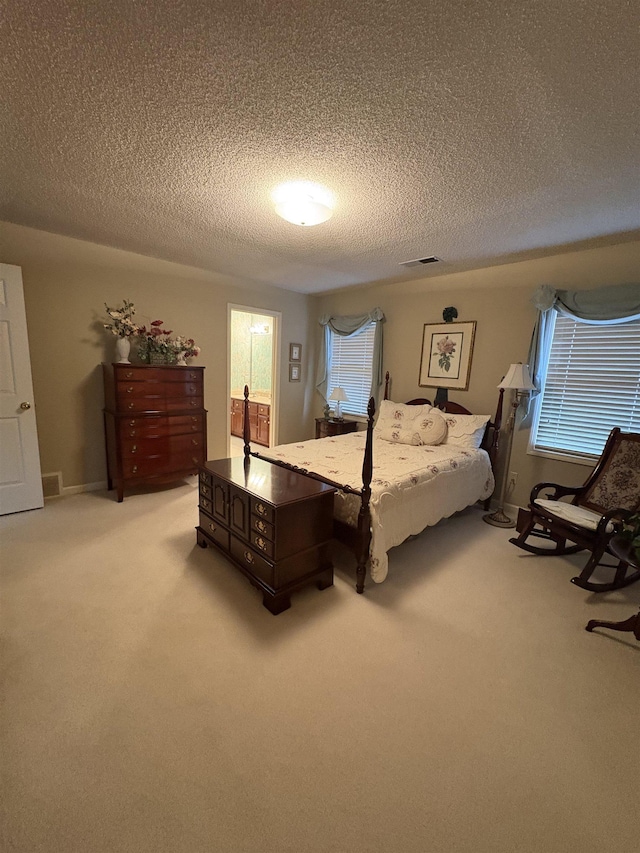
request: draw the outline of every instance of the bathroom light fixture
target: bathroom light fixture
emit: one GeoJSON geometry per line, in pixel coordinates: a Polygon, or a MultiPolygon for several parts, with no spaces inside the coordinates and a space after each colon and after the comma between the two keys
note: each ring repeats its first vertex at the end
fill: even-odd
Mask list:
{"type": "Polygon", "coordinates": [[[308,181],[295,181],[282,184],[274,188],[272,196],[277,214],[287,221],[300,226],[311,226],[319,224],[329,219],[333,214],[335,200],[331,191],[321,185],[308,181]]]}

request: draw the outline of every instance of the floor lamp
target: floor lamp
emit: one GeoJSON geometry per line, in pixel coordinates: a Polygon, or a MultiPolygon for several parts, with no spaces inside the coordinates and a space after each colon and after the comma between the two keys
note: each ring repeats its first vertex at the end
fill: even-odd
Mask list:
{"type": "Polygon", "coordinates": [[[507,431],[507,449],[505,457],[505,466],[498,508],[493,513],[489,513],[483,516],[484,521],[492,525],[505,528],[514,528],[517,523],[504,513],[505,496],[509,478],[509,473],[513,436],[515,425],[516,413],[523,396],[522,392],[533,390],[534,386],[530,378],[528,364],[517,363],[511,365],[506,375],[497,388],[514,391],[511,410],[506,427],[507,431]]]}

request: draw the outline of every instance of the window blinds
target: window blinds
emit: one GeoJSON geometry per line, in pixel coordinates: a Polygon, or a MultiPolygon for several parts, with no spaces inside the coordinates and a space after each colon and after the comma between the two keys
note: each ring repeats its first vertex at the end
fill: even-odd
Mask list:
{"type": "Polygon", "coordinates": [[[594,325],[580,322],[559,314],[555,323],[534,445],[535,449],[568,453],[575,456],[599,457],[612,427],[618,427],[624,431],[640,432],[640,321],[609,325],[594,325]]]}
{"type": "Polygon", "coordinates": [[[347,395],[348,401],[341,404],[342,413],[365,415],[371,390],[375,322],[371,322],[363,331],[356,335],[348,336],[341,336],[332,332],[332,353],[328,384],[328,398],[335,387],[342,387],[347,395]]]}

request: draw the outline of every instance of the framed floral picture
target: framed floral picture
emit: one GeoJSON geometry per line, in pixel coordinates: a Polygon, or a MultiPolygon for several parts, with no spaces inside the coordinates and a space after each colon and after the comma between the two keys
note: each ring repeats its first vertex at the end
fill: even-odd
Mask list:
{"type": "Polygon", "coordinates": [[[424,324],[419,380],[419,386],[465,390],[469,388],[469,382],[476,325],[476,321],[433,324],[424,324]]]}
{"type": "Polygon", "coordinates": [[[297,343],[290,343],[290,353],[289,360],[292,362],[301,362],[301,352],[302,348],[301,344],[297,343]]]}
{"type": "Polygon", "coordinates": [[[301,381],[301,364],[289,364],[289,382],[301,381]]]}

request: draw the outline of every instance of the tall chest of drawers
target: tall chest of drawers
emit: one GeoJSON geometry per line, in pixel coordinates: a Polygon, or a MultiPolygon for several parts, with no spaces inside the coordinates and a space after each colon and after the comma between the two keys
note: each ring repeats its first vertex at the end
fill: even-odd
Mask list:
{"type": "Polygon", "coordinates": [[[133,365],[120,363],[103,363],[105,402],[104,410],[109,489],[116,488],[118,502],[123,501],[125,488],[147,483],[169,482],[196,473],[206,458],[206,413],[203,394],[203,367],[133,365]]]}
{"type": "Polygon", "coordinates": [[[263,605],[275,615],[290,607],[290,593],[313,580],[321,590],[333,584],[333,568],[330,543],[333,533],[333,504],[335,488],[258,458],[236,458],[208,461],[199,471],[199,525],[197,529],[197,542],[202,547],[215,546],[263,592],[263,605]]]}

